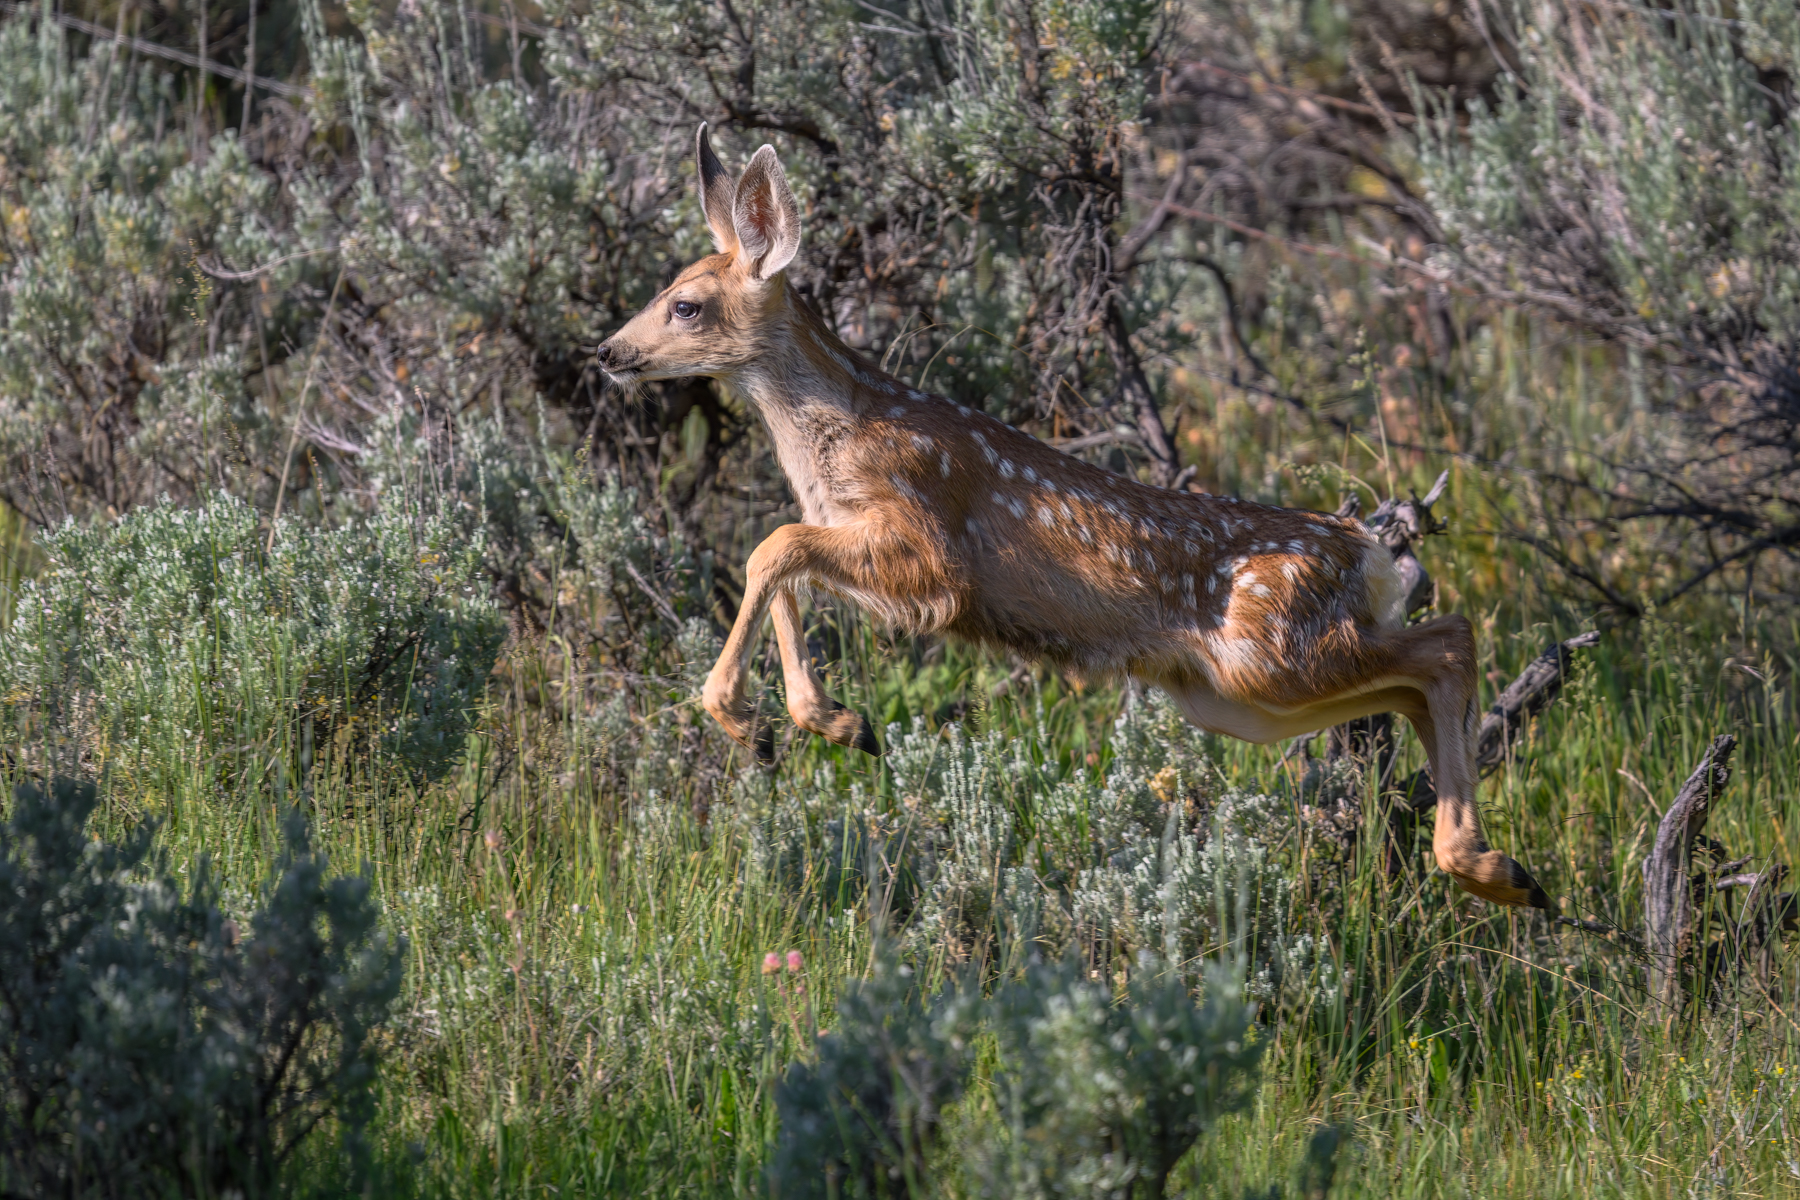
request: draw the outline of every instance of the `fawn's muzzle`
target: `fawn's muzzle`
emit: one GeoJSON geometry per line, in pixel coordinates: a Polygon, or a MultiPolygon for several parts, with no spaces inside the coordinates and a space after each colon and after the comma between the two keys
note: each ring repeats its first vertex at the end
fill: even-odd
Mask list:
{"type": "Polygon", "coordinates": [[[596,359],[599,366],[606,371],[621,371],[630,369],[642,356],[635,347],[616,345],[611,339],[600,344],[596,351],[596,359]]]}

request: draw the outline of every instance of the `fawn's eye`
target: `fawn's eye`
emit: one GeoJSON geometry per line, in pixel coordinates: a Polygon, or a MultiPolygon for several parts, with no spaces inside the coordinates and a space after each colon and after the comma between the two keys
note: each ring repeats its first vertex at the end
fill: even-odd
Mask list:
{"type": "Polygon", "coordinates": [[[676,317],[686,320],[690,320],[698,316],[701,310],[701,306],[693,302],[684,300],[675,302],[673,306],[673,311],[676,317]]]}

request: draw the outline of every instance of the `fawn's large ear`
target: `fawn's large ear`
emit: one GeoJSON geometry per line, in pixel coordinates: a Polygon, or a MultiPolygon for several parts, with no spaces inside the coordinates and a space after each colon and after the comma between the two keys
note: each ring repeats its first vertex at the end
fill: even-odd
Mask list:
{"type": "Polygon", "coordinates": [[[697,132],[696,155],[703,210],[716,250],[720,253],[729,253],[738,247],[738,239],[733,220],[733,204],[735,185],[711,146],[707,123],[702,123],[697,132]]]}
{"type": "Polygon", "coordinates": [[[798,207],[772,146],[765,144],[755,154],[738,182],[733,208],[733,219],[738,243],[753,279],[767,279],[785,268],[797,253],[800,240],[800,216],[798,207]]]}

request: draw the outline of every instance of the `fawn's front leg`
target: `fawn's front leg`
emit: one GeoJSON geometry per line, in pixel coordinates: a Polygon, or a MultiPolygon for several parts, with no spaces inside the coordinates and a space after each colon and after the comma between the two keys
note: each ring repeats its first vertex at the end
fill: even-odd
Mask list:
{"type": "Polygon", "coordinates": [[[781,655],[788,710],[796,725],[839,745],[852,746],[875,757],[882,753],[868,719],[828,695],[813,668],[808,651],[797,598],[791,590],[783,589],[772,600],[772,614],[781,655]]]}
{"type": "Polygon", "coordinates": [[[701,699],[705,708],[735,740],[752,749],[760,761],[771,762],[773,755],[772,735],[744,692],[749,660],[764,619],[773,607],[792,713],[799,724],[834,741],[874,752],[874,737],[865,720],[829,699],[806,663],[797,605],[789,589],[791,584],[848,580],[851,563],[865,557],[862,533],[854,527],[824,527],[795,524],[780,527],[755,549],[746,566],[746,595],[722,653],[708,677],[701,699]]]}

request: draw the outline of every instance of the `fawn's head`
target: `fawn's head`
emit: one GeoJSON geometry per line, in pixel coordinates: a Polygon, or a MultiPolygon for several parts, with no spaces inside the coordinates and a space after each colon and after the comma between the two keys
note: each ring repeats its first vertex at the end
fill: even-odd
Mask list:
{"type": "Polygon", "coordinates": [[[800,212],[772,146],[764,145],[755,153],[740,179],[733,181],[712,149],[705,124],[699,126],[696,154],[704,213],[717,252],[689,266],[645,308],[596,350],[599,364],[614,381],[627,386],[650,380],[727,374],[757,357],[765,348],[770,319],[782,301],[784,283],[778,275],[794,257],[800,240],[800,212]]]}

